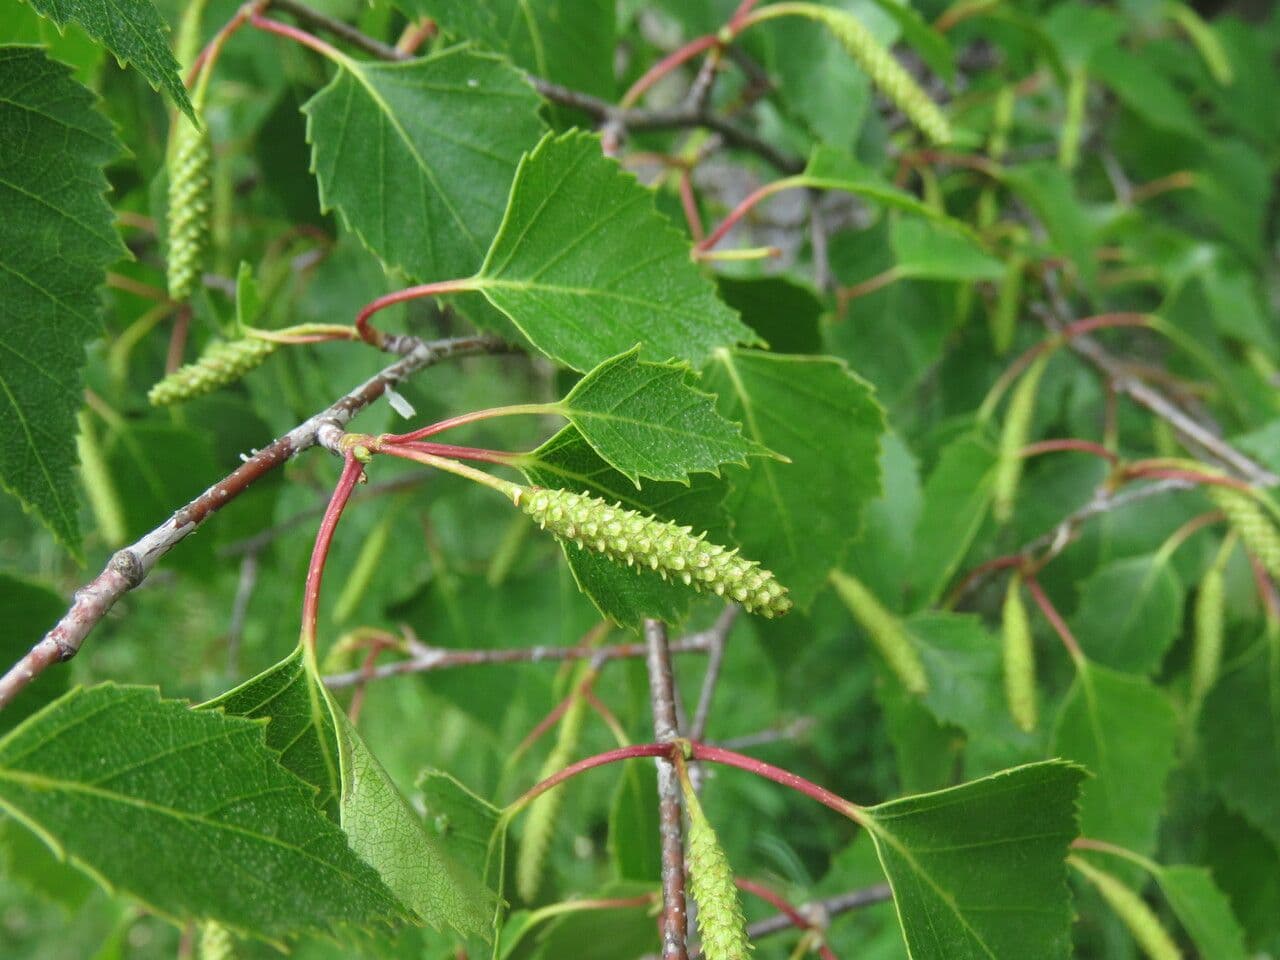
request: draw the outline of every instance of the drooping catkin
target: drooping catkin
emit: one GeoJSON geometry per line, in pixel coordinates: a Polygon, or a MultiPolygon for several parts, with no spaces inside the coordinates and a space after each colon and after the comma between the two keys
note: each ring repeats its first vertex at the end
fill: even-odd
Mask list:
{"type": "Polygon", "coordinates": [[[1181,952],[1156,915],[1140,896],[1113,875],[1097,868],[1078,857],[1070,857],[1069,862],[1092,883],[1130,932],[1136,942],[1150,960],[1182,960],[1181,952]]]}
{"type": "Polygon", "coordinates": [[[1035,359],[1022,376],[1011,395],[1000,438],[993,485],[993,513],[997,523],[1006,524],[1012,516],[1023,467],[1022,449],[1027,443],[1034,417],[1037,392],[1049,355],[1046,351],[1035,359]]]}
{"type": "Polygon", "coordinates": [[[1019,308],[1021,304],[1026,257],[1021,254],[1013,254],[1007,262],[1004,275],[998,288],[996,301],[989,315],[989,327],[995,353],[999,356],[1006,354],[1012,345],[1016,334],[1019,308]]]}
{"type": "Polygon", "coordinates": [[[862,626],[893,672],[910,692],[922,695],[929,688],[923,663],[912,639],[901,619],[885,608],[863,584],[853,577],[839,571],[833,571],[830,579],[842,601],[862,626]]]}
{"type": "Polygon", "coordinates": [[[1010,578],[1002,610],[1002,652],[1005,692],[1011,716],[1020,729],[1029,732],[1035,729],[1038,719],[1035,654],[1030,623],[1021,594],[1021,576],[1016,574],[1010,578]]]}
{"type": "Polygon", "coordinates": [[[702,953],[706,960],[746,960],[752,948],[747,935],[745,917],[733,874],[726,855],[702,809],[696,794],[686,782],[684,790],[685,808],[689,820],[686,865],[688,871],[690,892],[697,905],[697,924],[701,940],[702,953]]]}
{"type": "Polygon", "coordinates": [[[1256,499],[1243,491],[1219,485],[1213,485],[1206,488],[1212,501],[1226,514],[1229,525],[1240,537],[1247,551],[1253,555],[1273,577],[1280,578],[1280,531],[1256,499]]]}
{"type": "MultiPolygon", "coordinates": [[[[518,893],[525,902],[533,902],[541,885],[546,859],[563,799],[563,784],[540,794],[531,802],[520,839],[517,855],[516,880],[518,893]]],[[[575,678],[573,698],[560,721],[555,745],[547,757],[538,775],[539,782],[561,770],[571,762],[579,740],[587,699],[578,694],[578,682],[575,678]]]]}
{"type": "Polygon", "coordinates": [[[1236,541],[1236,534],[1231,533],[1224,541],[1217,555],[1201,580],[1194,607],[1194,635],[1191,662],[1191,713],[1194,717],[1219,676],[1224,644],[1225,598],[1225,566],[1236,541]]]}
{"type": "Polygon", "coordinates": [[[201,126],[197,127],[184,115],[174,116],[168,160],[168,291],[170,299],[181,302],[188,300],[199,285],[209,245],[212,207],[212,141],[202,115],[201,126]]]}
{"type": "Polygon", "coordinates": [[[214,921],[206,921],[201,925],[199,950],[198,954],[199,960],[234,960],[236,953],[234,937],[226,927],[214,921]]]}
{"type": "Polygon", "coordinates": [[[792,606],[786,590],[768,570],[726,548],[706,541],[705,534],[694,536],[689,526],[682,526],[590,496],[561,489],[515,487],[514,500],[531,518],[558,538],[602,554],[614,560],[650,569],[701,591],[711,592],[741,604],[746,610],[770,618],[786,613],[792,606]]]}
{"type": "Polygon", "coordinates": [[[148,393],[150,404],[157,406],[168,405],[209,393],[242,377],[263,363],[279,346],[278,342],[252,337],[245,337],[231,341],[216,340],[209,344],[197,360],[178,369],[154,385],[148,393]]]}

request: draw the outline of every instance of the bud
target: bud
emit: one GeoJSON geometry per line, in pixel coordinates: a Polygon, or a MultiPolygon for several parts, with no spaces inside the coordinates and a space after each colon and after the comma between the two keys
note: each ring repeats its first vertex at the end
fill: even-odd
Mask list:
{"type": "Polygon", "coordinates": [[[213,341],[197,360],[180,368],[154,385],[149,392],[148,398],[152,405],[159,406],[171,404],[212,392],[220,387],[236,381],[263,363],[279,346],[275,342],[254,337],[246,337],[232,341],[213,341]]]}
{"type": "Polygon", "coordinates": [[[543,527],[559,538],[624,563],[648,569],[702,591],[713,592],[767,618],[784,614],[792,607],[786,591],[769,570],[762,569],[758,563],[739,557],[736,551],[705,541],[705,534],[694,537],[689,526],[680,526],[591,496],[558,489],[516,487],[514,502],[543,527]]]}

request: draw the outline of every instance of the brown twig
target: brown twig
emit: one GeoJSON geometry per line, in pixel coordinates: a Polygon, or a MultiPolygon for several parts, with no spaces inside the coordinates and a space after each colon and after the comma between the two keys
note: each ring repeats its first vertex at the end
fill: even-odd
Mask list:
{"type": "Polygon", "coordinates": [[[159,560],[212,515],[267,474],[302,451],[318,444],[324,431],[339,431],[360,411],[381,397],[386,388],[429,366],[451,357],[508,350],[503,342],[483,335],[428,342],[409,337],[388,338],[388,348],[405,356],[247,459],[239,468],[215,484],[133,544],[116,552],[99,575],[76,593],[70,607],[58,623],[0,679],[0,710],[48,667],[75,657],[88,634],[122,596],[140,585],[159,560]]]}
{"type": "Polygon", "coordinates": [[[710,709],[720,674],[727,639],[740,611],[738,604],[729,604],[717,619],[714,625],[703,634],[709,643],[709,653],[708,662],[693,720],[690,728],[689,737],[695,740],[703,740],[710,713],[710,709]]]}
{"type": "MultiPolygon", "coordinates": [[[[687,943],[687,907],[685,897],[685,884],[681,788],[674,765],[669,760],[659,759],[658,764],[658,783],[661,843],[663,909],[662,914],[662,960],[688,960],[687,943]]],[[[669,743],[679,738],[669,644],[665,626],[660,620],[645,620],[644,637],[656,742],[669,743]]]]}

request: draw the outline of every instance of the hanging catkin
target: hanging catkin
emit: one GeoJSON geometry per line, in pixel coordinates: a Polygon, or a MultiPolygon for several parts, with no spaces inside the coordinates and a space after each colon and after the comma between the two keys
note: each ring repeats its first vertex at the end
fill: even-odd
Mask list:
{"type": "Polygon", "coordinates": [[[1027,443],[1034,418],[1036,398],[1040,381],[1050,355],[1046,352],[1035,359],[1022,376],[1011,395],[1000,438],[993,485],[993,514],[998,523],[1006,523],[1012,516],[1023,467],[1022,449],[1027,443]]]}
{"type": "Polygon", "coordinates": [[[209,393],[240,378],[263,363],[279,346],[277,342],[250,336],[230,341],[215,340],[211,343],[197,360],[178,369],[154,385],[148,393],[150,404],[157,406],[168,405],[209,393]]]}
{"type": "Polygon", "coordinates": [[[920,694],[927,691],[928,685],[926,674],[914,641],[907,631],[901,619],[885,608],[863,584],[854,578],[839,571],[832,571],[831,582],[846,606],[862,626],[891,669],[909,692],[920,694]]]}
{"type": "Polygon", "coordinates": [[[705,960],[746,960],[751,951],[742,905],[728,859],[701,807],[696,794],[686,782],[684,788],[685,809],[689,820],[686,865],[689,877],[690,892],[697,905],[697,924],[705,960]]]}
{"type": "Polygon", "coordinates": [[[1253,555],[1273,577],[1280,578],[1280,532],[1255,498],[1243,491],[1219,485],[1207,486],[1210,498],[1226,514],[1230,527],[1238,533],[1247,551],[1253,555]]]}
{"type": "Polygon", "coordinates": [[[1140,896],[1113,875],[1097,868],[1080,858],[1070,857],[1069,862],[1092,883],[1115,913],[1128,929],[1139,946],[1150,960],[1181,960],[1182,954],[1155,914],[1140,896]]]}
{"type": "Polygon", "coordinates": [[[1029,732],[1035,729],[1038,719],[1035,654],[1030,623],[1021,594],[1021,576],[1016,574],[1010,578],[1002,610],[1002,656],[1006,697],[1011,716],[1022,730],[1029,732]]]}

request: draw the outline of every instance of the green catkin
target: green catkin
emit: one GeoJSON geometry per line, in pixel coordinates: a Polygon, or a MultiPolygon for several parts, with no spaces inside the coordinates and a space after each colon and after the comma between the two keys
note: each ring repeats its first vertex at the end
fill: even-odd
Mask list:
{"type": "Polygon", "coordinates": [[[866,631],[890,668],[910,693],[919,694],[927,693],[928,683],[925,671],[914,641],[907,631],[901,619],[886,609],[864,585],[854,578],[839,571],[832,571],[831,581],[841,599],[866,631]]]}
{"type": "Polygon", "coordinates": [[[1024,373],[1012,393],[1001,433],[993,483],[993,513],[997,523],[1004,524],[1011,520],[1023,467],[1022,449],[1028,441],[1034,416],[1036,395],[1049,355],[1047,351],[1036,359],[1024,373]]]}
{"type": "Polygon", "coordinates": [[[356,561],[346,579],[331,614],[335,623],[344,624],[353,617],[380,567],[390,539],[393,515],[389,512],[384,515],[362,543],[356,561]]]}
{"type": "Polygon", "coordinates": [[[199,129],[183,114],[174,118],[168,161],[169,186],[168,195],[168,291],[170,299],[180,302],[188,300],[198,287],[209,245],[212,204],[212,142],[202,117],[199,129]]]}
{"type": "Polygon", "coordinates": [[[697,905],[697,924],[701,940],[702,954],[707,960],[746,960],[752,948],[747,935],[744,912],[728,859],[701,807],[695,792],[686,784],[684,789],[685,809],[689,820],[686,866],[688,871],[690,892],[697,905]]]}
{"type": "Polygon", "coordinates": [[[1002,610],[1002,652],[1005,692],[1010,715],[1021,730],[1031,733],[1037,725],[1038,715],[1035,657],[1031,627],[1021,593],[1021,576],[1016,574],[1010,578],[1002,610]]]}
{"type": "Polygon", "coordinates": [[[1126,927],[1149,960],[1181,960],[1182,955],[1172,938],[1151,909],[1139,895],[1114,876],[1093,866],[1080,858],[1072,857],[1068,861],[1092,883],[1126,927]]]}
{"type": "Polygon", "coordinates": [[[739,603],[748,611],[769,618],[787,613],[792,605],[786,590],[769,571],[729,550],[692,534],[690,527],[677,525],[591,496],[560,489],[514,487],[513,500],[542,527],[560,539],[597,552],[617,561],[651,570],[692,587],[739,603]]]}
{"type": "Polygon", "coordinates": [[[234,937],[226,927],[214,921],[207,921],[201,925],[200,942],[198,954],[199,960],[234,960],[236,954],[234,937]]]}
{"type": "MultiPolygon", "coordinates": [[[[538,795],[531,803],[520,839],[517,855],[516,882],[518,894],[526,902],[532,902],[536,897],[542,881],[546,859],[563,799],[563,784],[538,795]]],[[[574,696],[559,723],[556,744],[547,757],[538,775],[539,782],[560,771],[570,763],[577,748],[586,706],[586,698],[577,694],[582,671],[575,673],[572,688],[574,696]]]]}
{"type": "Polygon", "coordinates": [[[1194,609],[1194,638],[1191,665],[1191,715],[1198,714],[1200,706],[1217,679],[1222,659],[1224,632],[1224,597],[1225,591],[1224,574],[1220,565],[1215,563],[1205,574],[1199,586],[1194,609]]]}
{"type": "Polygon", "coordinates": [[[252,337],[245,337],[231,341],[216,340],[209,345],[197,360],[180,368],[154,385],[148,393],[149,402],[155,406],[169,405],[209,393],[223,386],[236,381],[263,363],[279,346],[278,342],[252,337]]]}
{"type": "Polygon", "coordinates": [[[82,483],[85,494],[99,532],[108,546],[113,548],[123,545],[127,539],[127,526],[117,487],[113,479],[89,412],[83,409],[78,416],[79,430],[77,436],[77,443],[82,483]]]}
{"type": "Polygon", "coordinates": [[[1065,94],[1066,99],[1065,111],[1059,148],[1059,164],[1062,169],[1069,171],[1074,169],[1078,163],[1080,142],[1082,137],[1088,88],[1088,75],[1084,66],[1075,66],[1068,72],[1068,84],[1065,94]]]}
{"type": "Polygon", "coordinates": [[[996,302],[989,315],[991,336],[995,353],[999,356],[1005,355],[1011,347],[1015,338],[1019,307],[1021,303],[1026,257],[1020,254],[1013,254],[1007,262],[1004,275],[997,292],[996,302]]]}
{"type": "Polygon", "coordinates": [[[1255,498],[1242,491],[1219,485],[1213,485],[1206,488],[1212,501],[1226,514],[1229,525],[1240,537],[1246,550],[1259,561],[1272,577],[1280,578],[1280,532],[1255,498]]]}

